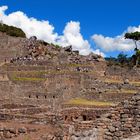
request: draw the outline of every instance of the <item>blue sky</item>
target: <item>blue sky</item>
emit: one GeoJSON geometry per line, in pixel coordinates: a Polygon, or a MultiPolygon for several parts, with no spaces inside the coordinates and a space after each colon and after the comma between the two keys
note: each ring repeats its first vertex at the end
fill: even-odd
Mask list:
{"type": "MultiPolygon", "coordinates": [[[[77,20],[80,24],[80,32],[83,38],[88,41],[92,49],[100,49],[107,56],[116,56],[119,52],[124,51],[128,54],[132,51],[132,47],[129,46],[129,49],[114,49],[114,50],[110,47],[111,49],[106,50],[105,46],[103,46],[104,41],[106,41],[106,37],[110,37],[112,40],[117,37],[115,36],[120,36],[125,31],[129,31],[127,27],[131,26],[139,30],[140,20],[140,12],[139,10],[140,0],[0,0],[0,6],[7,5],[9,9],[5,12],[7,15],[14,12],[18,11],[22,11],[24,13],[29,17],[33,17],[37,19],[38,20],[48,20],[50,24],[54,26],[55,27],[54,32],[58,33],[58,34],[62,35],[63,33],[64,28],[68,22],[73,21],[77,22],[77,20]],[[102,36],[102,44],[100,43],[100,39],[101,39],[99,35],[103,35],[102,36]],[[91,37],[96,34],[97,36],[91,37]]],[[[122,40],[119,38],[117,42],[120,43],[122,40]]],[[[122,45],[126,45],[128,42],[124,44],[124,41],[122,45]]],[[[130,29],[130,31],[134,31],[136,30],[130,29]]]]}

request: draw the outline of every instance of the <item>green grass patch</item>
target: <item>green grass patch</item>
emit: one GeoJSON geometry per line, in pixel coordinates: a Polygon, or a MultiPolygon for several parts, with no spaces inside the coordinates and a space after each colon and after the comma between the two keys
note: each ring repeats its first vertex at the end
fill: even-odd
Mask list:
{"type": "Polygon", "coordinates": [[[48,74],[48,72],[44,71],[13,71],[15,72],[11,72],[10,75],[13,77],[36,77],[41,76],[45,74],[48,74]]]}
{"type": "Polygon", "coordinates": [[[61,71],[53,70],[49,70],[47,71],[14,71],[9,73],[9,76],[12,77],[42,77],[46,75],[52,75],[67,74],[80,74],[78,73],[83,74],[91,74],[91,75],[96,73],[94,72],[87,72],[89,73],[81,72],[74,71],[64,70],[59,70],[61,71]]]}
{"type": "Polygon", "coordinates": [[[134,94],[138,92],[137,90],[125,89],[120,89],[122,90],[116,89],[117,90],[112,89],[108,89],[107,91],[106,89],[106,93],[112,93],[116,94],[114,93],[120,94],[124,94],[122,93],[127,94],[134,94]]]}
{"type": "Polygon", "coordinates": [[[94,65],[90,64],[82,64],[70,63],[72,64],[68,64],[67,66],[72,67],[92,67],[94,65]]]}
{"type": "Polygon", "coordinates": [[[123,81],[119,80],[109,79],[105,79],[105,81],[103,82],[108,83],[123,83],[123,81]]]}
{"type": "Polygon", "coordinates": [[[24,37],[25,39],[26,36],[24,32],[19,28],[13,26],[9,26],[5,24],[0,23],[0,31],[7,34],[8,35],[16,37],[24,37]]]}
{"type": "Polygon", "coordinates": [[[38,82],[46,80],[43,78],[34,78],[20,77],[15,77],[11,80],[16,81],[25,81],[38,82]]]}
{"type": "Polygon", "coordinates": [[[111,102],[104,102],[92,100],[89,100],[78,98],[74,99],[69,100],[67,103],[64,104],[75,105],[81,105],[94,106],[114,106],[115,104],[111,102]]]}
{"type": "Polygon", "coordinates": [[[121,89],[120,92],[123,93],[129,94],[133,94],[137,93],[137,90],[124,89],[121,89]]]}
{"type": "MultiPolygon", "coordinates": [[[[105,79],[104,82],[107,83],[123,83],[123,81],[121,80],[108,79],[105,79]]],[[[130,81],[130,84],[136,86],[140,86],[140,81],[130,81]]]]}
{"type": "Polygon", "coordinates": [[[129,83],[133,85],[136,86],[140,86],[140,82],[138,81],[133,81],[129,83]]]}

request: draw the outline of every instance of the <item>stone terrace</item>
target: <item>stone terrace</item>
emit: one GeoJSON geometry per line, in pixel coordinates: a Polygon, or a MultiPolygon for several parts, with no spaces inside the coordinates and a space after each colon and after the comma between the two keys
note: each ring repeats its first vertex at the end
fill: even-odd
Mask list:
{"type": "Polygon", "coordinates": [[[21,38],[16,38],[5,35],[7,34],[0,33],[0,92],[1,96],[0,103],[0,118],[2,126],[0,130],[0,137],[3,138],[15,140],[31,139],[35,140],[34,132],[30,135],[28,132],[28,128],[20,129],[26,124],[30,128],[31,128],[38,124],[41,130],[40,134],[41,140],[57,138],[65,140],[73,139],[75,140],[79,138],[82,140],[86,139],[88,134],[95,139],[97,135],[97,140],[101,140],[101,138],[98,134],[102,129],[102,138],[107,140],[111,139],[113,140],[127,137],[135,132],[139,132],[138,128],[139,124],[136,123],[139,114],[134,114],[136,108],[140,112],[138,107],[139,103],[134,98],[139,96],[133,96],[140,91],[140,69],[131,68],[133,69],[117,67],[108,67],[105,60],[100,56],[93,54],[86,56],[79,55],[78,51],[73,51],[71,45],[63,49],[36,39],[34,36],[29,39],[21,38]],[[14,123],[17,125],[18,123],[22,126],[16,128],[16,133],[6,128],[14,123]],[[125,103],[120,105],[119,103],[127,99],[133,98],[130,102],[135,109],[125,103]],[[111,125],[116,122],[115,118],[120,125],[114,128],[115,127],[111,125]],[[111,116],[101,119],[108,111],[111,116]],[[48,128],[49,128],[53,131],[43,135],[48,128]],[[71,134],[70,130],[78,131],[71,134]],[[118,130],[122,134],[118,135],[118,130]],[[127,118],[130,125],[126,122],[127,118]],[[133,130],[130,129],[135,125],[133,130]],[[52,129],[55,125],[56,129],[52,129]],[[27,138],[24,134],[27,134],[27,138]],[[81,135],[84,135],[84,139],[81,135]],[[127,109],[128,113],[125,112],[127,109]]]}

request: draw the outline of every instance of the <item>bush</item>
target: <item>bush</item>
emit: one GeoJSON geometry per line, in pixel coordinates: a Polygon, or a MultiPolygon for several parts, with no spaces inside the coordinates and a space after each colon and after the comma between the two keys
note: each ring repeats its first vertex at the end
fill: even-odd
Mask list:
{"type": "Polygon", "coordinates": [[[13,27],[14,26],[9,26],[5,24],[0,23],[0,31],[7,34],[8,35],[18,37],[26,37],[25,33],[19,28],[13,27]]]}
{"type": "Polygon", "coordinates": [[[108,63],[108,66],[114,66],[127,67],[125,66],[129,67],[132,67],[133,64],[132,63],[131,57],[126,57],[128,56],[122,53],[121,53],[116,57],[118,58],[112,57],[105,58],[108,63]]]}

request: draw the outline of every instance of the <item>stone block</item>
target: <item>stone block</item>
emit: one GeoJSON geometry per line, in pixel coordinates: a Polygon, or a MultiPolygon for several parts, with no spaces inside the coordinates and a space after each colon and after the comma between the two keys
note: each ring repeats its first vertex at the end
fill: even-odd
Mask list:
{"type": "Polygon", "coordinates": [[[105,135],[109,136],[113,136],[113,133],[107,131],[106,133],[105,131],[105,135]]]}
{"type": "Polygon", "coordinates": [[[20,133],[26,133],[27,131],[27,129],[23,127],[21,128],[19,128],[18,131],[20,133]]]}
{"type": "Polygon", "coordinates": [[[108,126],[109,131],[111,132],[115,132],[115,127],[112,126],[108,126]]]}
{"type": "Polygon", "coordinates": [[[15,128],[9,128],[9,132],[14,134],[18,133],[17,132],[15,128]]]}
{"type": "Polygon", "coordinates": [[[114,137],[110,136],[105,135],[104,138],[104,140],[113,140],[113,138],[114,137]]]}
{"type": "Polygon", "coordinates": [[[12,134],[8,131],[6,133],[6,130],[3,134],[4,138],[8,139],[11,138],[12,138],[12,134]]]}
{"type": "Polygon", "coordinates": [[[122,132],[120,131],[118,131],[113,134],[117,137],[121,137],[122,136],[122,132]]]}

